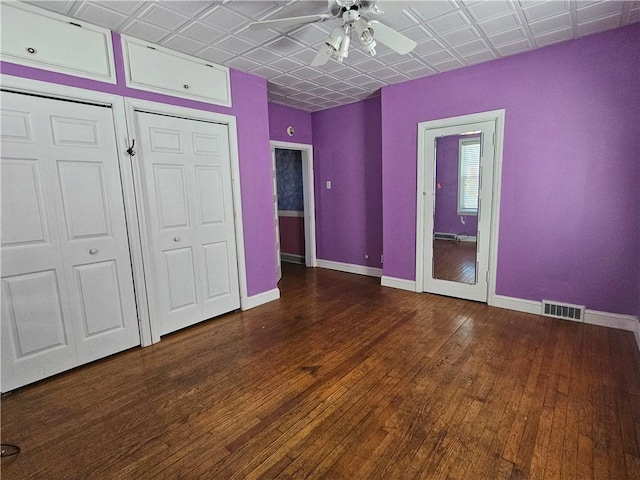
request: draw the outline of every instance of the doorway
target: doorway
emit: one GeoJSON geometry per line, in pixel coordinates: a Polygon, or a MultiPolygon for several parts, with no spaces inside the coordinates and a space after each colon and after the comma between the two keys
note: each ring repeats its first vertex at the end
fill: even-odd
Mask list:
{"type": "Polygon", "coordinates": [[[315,232],[315,217],[313,171],[313,154],[311,145],[272,141],[271,145],[274,194],[274,222],[276,243],[275,248],[275,258],[277,269],[277,280],[281,278],[282,274],[281,261],[304,264],[308,267],[317,267],[315,232]]]}
{"type": "Polygon", "coordinates": [[[495,281],[500,177],[504,110],[420,123],[418,127],[418,184],[416,266],[416,290],[484,302],[495,294],[495,281]]]}

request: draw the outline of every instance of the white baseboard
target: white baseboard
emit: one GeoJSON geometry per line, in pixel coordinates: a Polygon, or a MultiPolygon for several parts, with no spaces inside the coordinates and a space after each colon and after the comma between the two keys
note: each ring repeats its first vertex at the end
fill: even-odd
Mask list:
{"type": "MultiPolygon", "coordinates": [[[[585,312],[583,323],[619,329],[633,332],[635,337],[638,348],[640,349],[640,324],[637,317],[629,315],[602,312],[586,309],[585,312]]],[[[542,309],[541,302],[537,302],[528,300],[509,297],[499,295],[495,295],[490,305],[501,308],[528,313],[542,315],[542,309]]],[[[580,322],[580,320],[565,319],[567,320],[580,322]]]]}
{"type": "Polygon", "coordinates": [[[305,257],[301,255],[285,253],[280,252],[282,253],[280,255],[281,261],[286,262],[300,264],[304,265],[305,263],[305,257]]]}
{"type": "Polygon", "coordinates": [[[317,265],[318,267],[330,269],[344,272],[357,274],[375,277],[382,277],[382,268],[369,267],[360,265],[317,259],[317,265]]]}
{"type": "Polygon", "coordinates": [[[272,301],[276,300],[280,298],[280,292],[278,288],[276,288],[265,292],[241,299],[241,308],[243,311],[248,310],[272,301]]]}
{"type": "Polygon", "coordinates": [[[384,286],[399,289],[416,292],[416,282],[413,280],[409,280],[398,278],[386,276],[383,275],[381,279],[381,285],[384,286]]]}

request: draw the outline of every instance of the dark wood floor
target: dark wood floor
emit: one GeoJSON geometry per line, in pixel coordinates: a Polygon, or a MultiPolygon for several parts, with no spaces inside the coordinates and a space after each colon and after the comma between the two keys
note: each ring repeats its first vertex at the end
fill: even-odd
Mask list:
{"type": "Polygon", "coordinates": [[[476,280],[476,242],[465,242],[434,239],[433,249],[434,267],[433,272],[434,278],[470,284],[475,284],[476,280]]]}
{"type": "Polygon", "coordinates": [[[411,479],[415,478],[506,479],[640,479],[640,356],[632,333],[493,308],[477,303],[380,287],[379,279],[284,264],[282,299],[243,313],[234,313],[166,337],[153,347],[128,351],[2,397],[2,442],[17,443],[23,450],[18,456],[2,459],[3,480],[34,478],[51,479],[411,479]]]}

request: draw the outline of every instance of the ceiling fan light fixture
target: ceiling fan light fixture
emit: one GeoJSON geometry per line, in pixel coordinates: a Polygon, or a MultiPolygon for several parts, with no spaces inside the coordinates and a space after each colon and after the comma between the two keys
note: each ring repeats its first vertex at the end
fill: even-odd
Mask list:
{"type": "Polygon", "coordinates": [[[327,46],[328,46],[332,53],[337,51],[340,49],[342,44],[345,37],[345,33],[341,25],[333,29],[331,33],[325,42],[327,46]]]}
{"type": "Polygon", "coordinates": [[[339,49],[336,53],[337,60],[341,63],[342,63],[344,59],[348,56],[348,52],[350,43],[350,38],[348,32],[345,32],[345,34],[339,49]]]}
{"type": "Polygon", "coordinates": [[[357,33],[362,49],[372,57],[376,55],[375,48],[377,44],[373,36],[373,31],[369,23],[362,19],[361,19],[356,22],[355,21],[353,25],[357,33]]]}

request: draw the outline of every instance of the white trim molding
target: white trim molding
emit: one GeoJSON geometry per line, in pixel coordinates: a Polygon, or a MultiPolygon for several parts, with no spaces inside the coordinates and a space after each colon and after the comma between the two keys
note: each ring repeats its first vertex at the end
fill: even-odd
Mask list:
{"type": "Polygon", "coordinates": [[[383,275],[381,278],[381,284],[382,286],[394,288],[414,292],[416,292],[416,282],[413,280],[408,280],[400,278],[385,276],[383,275]]]}
{"type": "Polygon", "coordinates": [[[380,278],[382,275],[382,268],[370,267],[359,265],[326,260],[317,259],[317,267],[323,268],[345,272],[380,278]]]}
{"type": "MultiPolygon", "coordinates": [[[[566,318],[565,320],[623,330],[633,332],[635,337],[637,345],[640,351],[640,324],[637,316],[628,315],[597,311],[586,309],[583,321],[566,318]]],[[[498,295],[494,295],[493,301],[490,305],[500,308],[543,316],[540,302],[498,295]]]]}
{"type": "Polygon", "coordinates": [[[281,252],[280,257],[281,255],[281,261],[303,265],[305,265],[305,257],[301,255],[296,254],[284,253],[281,252]]]}
{"type": "MultiPolygon", "coordinates": [[[[275,149],[281,149],[296,150],[301,152],[303,185],[304,220],[305,242],[305,263],[307,267],[314,267],[318,266],[317,260],[316,239],[315,203],[314,180],[313,153],[313,146],[309,144],[305,144],[289,142],[270,140],[271,155],[275,156],[275,149]]],[[[288,215],[281,215],[279,211],[278,216],[290,216],[288,215]]]]}
{"type": "Polygon", "coordinates": [[[263,292],[262,293],[247,297],[241,297],[241,310],[244,311],[251,309],[278,299],[280,298],[280,290],[277,288],[271,290],[263,292]]]}
{"type": "Polygon", "coordinates": [[[281,217],[304,217],[304,211],[286,210],[278,210],[278,216],[281,217]]]}

